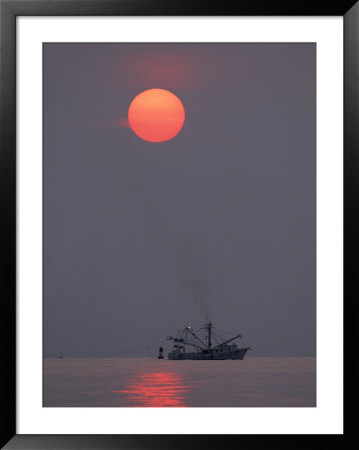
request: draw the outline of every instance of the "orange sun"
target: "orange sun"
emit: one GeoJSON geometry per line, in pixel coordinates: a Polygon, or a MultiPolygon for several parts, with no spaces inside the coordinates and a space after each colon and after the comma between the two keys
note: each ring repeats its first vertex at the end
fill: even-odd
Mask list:
{"type": "Polygon", "coordinates": [[[138,94],[132,101],[129,107],[128,114],[128,119],[130,127],[136,135],[145,140],[151,142],[161,142],[169,140],[176,136],[183,126],[185,118],[185,111],[182,103],[177,96],[167,90],[161,89],[149,89],[138,94]]]}

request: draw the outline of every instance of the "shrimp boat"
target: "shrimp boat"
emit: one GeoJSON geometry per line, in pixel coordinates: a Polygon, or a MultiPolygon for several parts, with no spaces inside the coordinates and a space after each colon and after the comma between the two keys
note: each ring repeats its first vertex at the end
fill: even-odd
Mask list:
{"type": "Polygon", "coordinates": [[[177,337],[167,336],[167,340],[174,340],[174,346],[172,351],[168,355],[168,360],[214,360],[243,359],[250,347],[238,347],[236,343],[232,343],[235,339],[242,338],[242,334],[238,334],[230,338],[226,339],[221,338],[212,323],[209,320],[196,334],[191,326],[187,326],[179,333],[177,337]],[[186,348],[190,347],[189,352],[186,348]]]}

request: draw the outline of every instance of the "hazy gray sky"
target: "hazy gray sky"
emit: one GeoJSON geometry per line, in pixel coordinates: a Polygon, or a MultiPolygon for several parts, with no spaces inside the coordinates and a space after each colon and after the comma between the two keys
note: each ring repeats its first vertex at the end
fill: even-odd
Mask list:
{"type": "MultiPolygon", "coordinates": [[[[44,356],[127,356],[156,355],[160,341],[187,325],[198,328],[206,322],[203,313],[206,306],[217,329],[243,333],[245,344],[253,347],[250,356],[315,355],[316,291],[315,265],[316,167],[316,44],[208,44],[44,44],[44,356]],[[161,143],[150,143],[137,137],[126,124],[128,105],[139,92],[151,88],[169,89],[180,98],[187,112],[184,127],[174,139],[161,143]]],[[[165,350],[171,348],[171,341],[165,341],[165,350]]]]}

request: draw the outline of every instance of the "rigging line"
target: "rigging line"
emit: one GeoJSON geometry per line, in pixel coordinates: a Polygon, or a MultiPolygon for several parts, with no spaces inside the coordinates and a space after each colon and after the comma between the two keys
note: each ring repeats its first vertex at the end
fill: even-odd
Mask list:
{"type": "Polygon", "coordinates": [[[224,338],[217,332],[213,332],[214,336],[218,339],[216,340],[224,340],[224,338]]]}

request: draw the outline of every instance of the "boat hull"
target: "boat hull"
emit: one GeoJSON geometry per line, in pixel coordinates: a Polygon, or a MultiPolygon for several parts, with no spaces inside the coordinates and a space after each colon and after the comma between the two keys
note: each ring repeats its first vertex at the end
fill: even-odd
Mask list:
{"type": "Polygon", "coordinates": [[[213,351],[209,352],[187,352],[173,351],[168,354],[168,359],[171,360],[242,360],[247,352],[251,348],[247,347],[242,347],[244,348],[239,348],[235,350],[226,352],[225,351],[221,352],[217,352],[213,351]]]}

